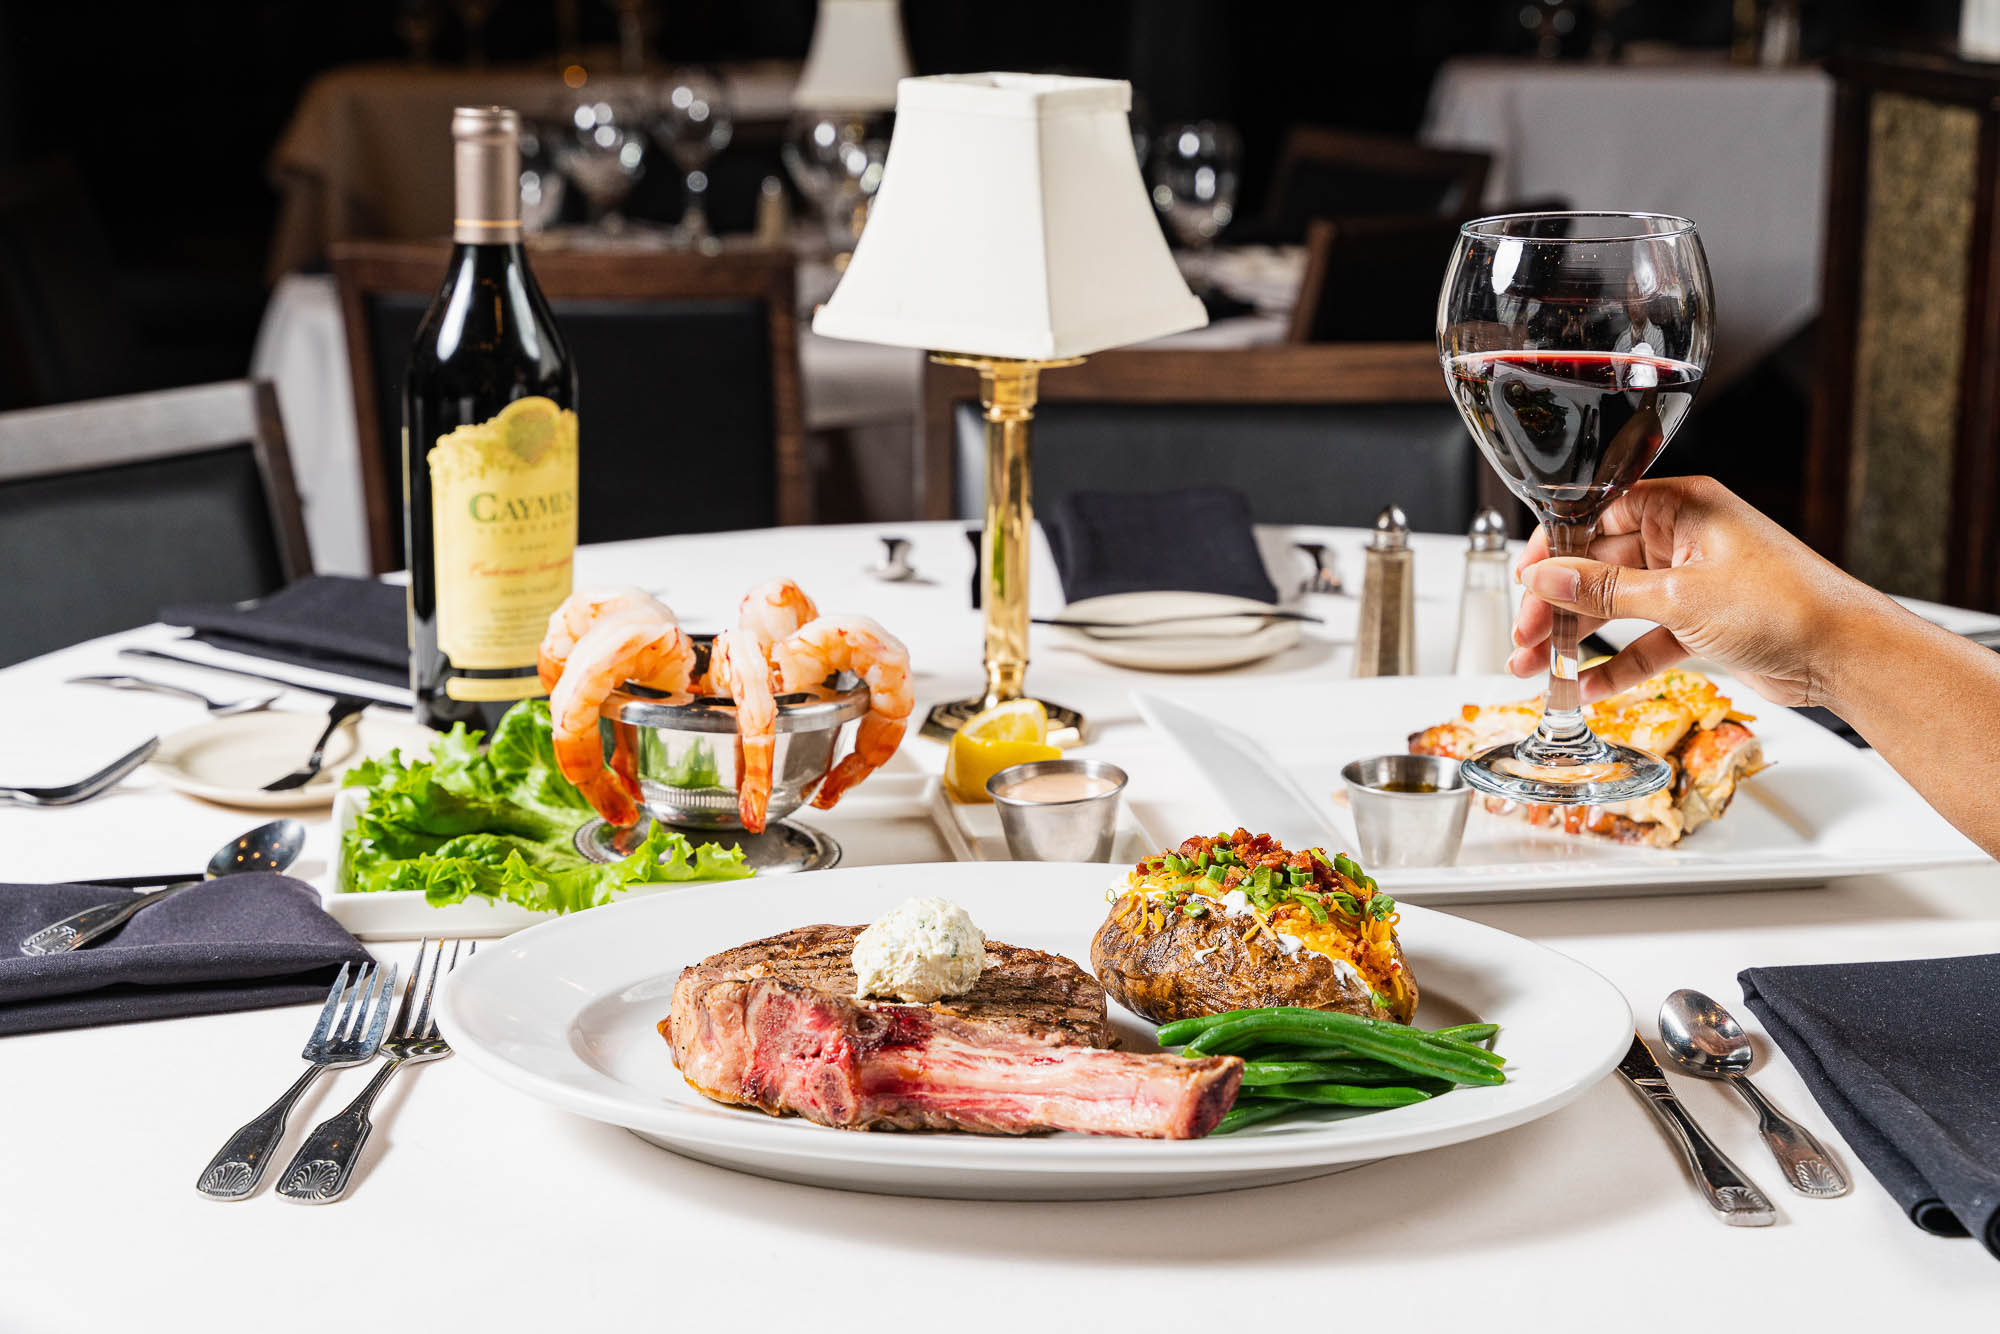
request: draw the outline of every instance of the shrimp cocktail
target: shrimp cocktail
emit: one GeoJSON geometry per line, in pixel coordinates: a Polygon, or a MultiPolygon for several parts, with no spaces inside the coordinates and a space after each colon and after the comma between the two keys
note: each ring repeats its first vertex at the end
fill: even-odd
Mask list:
{"type": "Polygon", "coordinates": [[[579,590],[552,615],[537,661],[541,682],[550,692],[555,762],[608,825],[621,830],[638,824],[649,795],[702,826],[763,832],[769,819],[775,772],[793,804],[816,785],[811,804],[827,810],[896,752],[913,708],[907,649],[867,616],[824,615],[793,580],[778,579],[754,589],[740,602],[737,623],[703,644],[682,629],[673,611],[641,588],[579,590]],[[726,750],[703,743],[663,765],[649,763],[643,731],[622,722],[627,713],[711,732],[716,717],[733,716],[734,742],[726,750]],[[720,818],[684,793],[733,792],[733,811],[720,818]],[[853,752],[832,763],[832,747],[841,723],[858,715],[853,752]],[[784,761],[782,741],[818,731],[820,748],[795,744],[784,761]],[[605,730],[612,722],[612,744],[607,758],[605,730]]]}
{"type": "MultiPolygon", "coordinates": [[[[1462,227],[1438,306],[1438,346],[1448,387],[1487,460],[1542,523],[1553,556],[1584,556],[1599,536],[1599,516],[1652,465],[1690,408],[1709,358],[1713,312],[1707,264],[1693,224],[1675,216],[1551,212],[1485,218],[1462,227]]],[[[1597,738],[1583,717],[1578,679],[1579,622],[1573,612],[1554,612],[1549,688],[1538,729],[1528,738],[1489,749],[1461,765],[1468,783],[1487,794],[1524,802],[1600,805],[1637,798],[1666,787],[1673,771],[1662,758],[1597,738]]]]}

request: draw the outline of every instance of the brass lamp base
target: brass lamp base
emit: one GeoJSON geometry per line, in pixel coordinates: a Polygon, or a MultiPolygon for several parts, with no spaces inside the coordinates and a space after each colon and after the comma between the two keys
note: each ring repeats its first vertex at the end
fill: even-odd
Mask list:
{"type": "MultiPolygon", "coordinates": [[[[932,708],[921,727],[921,734],[934,740],[947,741],[973,717],[990,705],[983,696],[940,703],[932,708]]],[[[1047,714],[1049,723],[1048,743],[1060,747],[1066,747],[1082,743],[1086,720],[1077,710],[1043,700],[1039,701],[1047,714]]]]}
{"type": "MultiPolygon", "coordinates": [[[[1077,364],[1082,358],[1026,359],[933,353],[932,361],[978,371],[986,426],[987,472],[985,523],[979,547],[979,583],[985,619],[983,664],[987,685],[981,696],[937,705],[921,728],[923,735],[946,742],[982,709],[1023,697],[1029,645],[1029,553],[1033,521],[1029,429],[1038,395],[1039,375],[1043,370],[1077,364]]],[[[1077,744],[1083,739],[1084,719],[1073,709],[1042,702],[1051,724],[1050,742],[1059,746],[1077,744]]]]}

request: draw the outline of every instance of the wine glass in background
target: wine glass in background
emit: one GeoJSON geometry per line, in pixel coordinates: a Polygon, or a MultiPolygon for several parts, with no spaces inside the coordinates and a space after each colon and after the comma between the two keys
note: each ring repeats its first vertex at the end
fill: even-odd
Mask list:
{"type": "Polygon", "coordinates": [[[1177,242],[1192,254],[1185,267],[1196,290],[1205,291],[1210,285],[1205,258],[1207,250],[1232,219],[1238,190],[1242,145],[1239,133],[1227,123],[1206,120],[1162,127],[1153,138],[1149,176],[1152,200],[1177,242]]]}
{"type": "Polygon", "coordinates": [[[856,111],[827,111],[805,110],[795,114],[780,152],[788,174],[821,223],[827,242],[835,253],[851,252],[856,235],[852,190],[857,188],[869,157],[876,153],[867,146],[872,142],[887,145],[892,117],[856,111]]]}
{"type": "MultiPolygon", "coordinates": [[[[1476,220],[1461,228],[1438,306],[1438,342],[1445,380],[1487,460],[1546,528],[1552,555],[1584,555],[1596,535],[1600,513],[1645,473],[1686,416],[1710,359],[1713,317],[1710,276],[1694,224],[1660,214],[1564,213],[1515,215],[1476,220]]],[[[1537,730],[1526,739],[1487,750],[1462,765],[1469,784],[1485,793],[1524,802],[1598,805],[1640,797],[1666,786],[1672,770],[1657,756],[1595,736],[1582,711],[1577,681],[1579,627],[1575,615],[1557,611],[1551,641],[1549,690],[1537,730]]]]}
{"type": "Polygon", "coordinates": [[[525,116],[521,119],[519,177],[522,225],[525,232],[532,235],[544,232],[559,219],[566,194],[566,183],[550,146],[552,128],[559,131],[561,126],[552,127],[547,121],[525,116]]]}
{"type": "Polygon", "coordinates": [[[1132,92],[1127,115],[1128,127],[1138,165],[1142,173],[1146,170],[1152,141],[1150,107],[1143,94],[1136,87],[1132,92]]]}
{"type": "Polygon", "coordinates": [[[872,201],[880,184],[888,150],[888,140],[881,138],[863,138],[842,143],[832,178],[832,188],[825,202],[824,213],[828,242],[837,255],[851,253],[865,224],[872,201]]]}
{"type": "Polygon", "coordinates": [[[549,145],[565,176],[585,195],[592,225],[614,233],[625,227],[619,208],[645,169],[646,125],[650,110],[636,90],[607,88],[582,90],[566,107],[566,125],[552,133],[549,145]]]}
{"type": "Polygon", "coordinates": [[[709,184],[708,165],[729,144],[734,130],[731,109],[722,81],[705,71],[690,68],[676,73],[665,82],[654,119],[654,133],[683,175],[685,203],[675,242],[692,248],[713,244],[714,237],[706,216],[705,199],[709,184]]]}

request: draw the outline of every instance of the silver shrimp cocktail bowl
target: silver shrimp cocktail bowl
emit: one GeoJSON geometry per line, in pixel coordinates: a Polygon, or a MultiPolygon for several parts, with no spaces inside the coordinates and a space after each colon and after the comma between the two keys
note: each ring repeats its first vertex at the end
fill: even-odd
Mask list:
{"type": "MultiPolygon", "coordinates": [[[[612,693],[601,711],[607,740],[635,754],[643,808],[661,823],[688,828],[740,831],[737,786],[741,756],[734,702],[724,698],[683,693],[671,695],[631,685],[612,693]]],[[[867,712],[869,691],[856,678],[844,672],[818,687],[778,695],[772,783],[766,819],[774,823],[796,810],[832,765],[843,726],[867,712]]]]}

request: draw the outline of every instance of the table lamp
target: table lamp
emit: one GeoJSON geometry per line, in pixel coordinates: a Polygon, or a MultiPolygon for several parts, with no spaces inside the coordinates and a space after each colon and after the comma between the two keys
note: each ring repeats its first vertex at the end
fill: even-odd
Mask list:
{"type": "Polygon", "coordinates": [[[890,112],[895,104],[898,81],[912,73],[897,0],[821,0],[808,55],[792,94],[793,116],[782,151],[786,167],[824,226],[829,244],[844,263],[866,221],[890,112]]]}
{"type": "MultiPolygon", "coordinates": [[[[824,336],[930,350],[934,361],[973,368],[980,376],[987,451],[985,526],[979,561],[985,620],[983,695],[937,705],[923,726],[927,735],[947,737],[980,710],[1023,696],[1029,631],[1030,429],[1042,370],[1079,363],[1089,353],[1206,324],[1204,308],[1183,281],[1164,240],[1131,149],[1127,82],[1006,72],[902,79],[898,87],[895,130],[869,223],[836,290],[815,317],[813,329],[824,336]]],[[[1073,710],[1043,701],[1056,736],[1080,739],[1085,721],[1073,710]]]]}
{"type": "Polygon", "coordinates": [[[799,110],[862,112],[886,111],[894,106],[898,81],[909,75],[911,68],[901,23],[898,0],[821,0],[809,51],[791,102],[799,110]]]}

